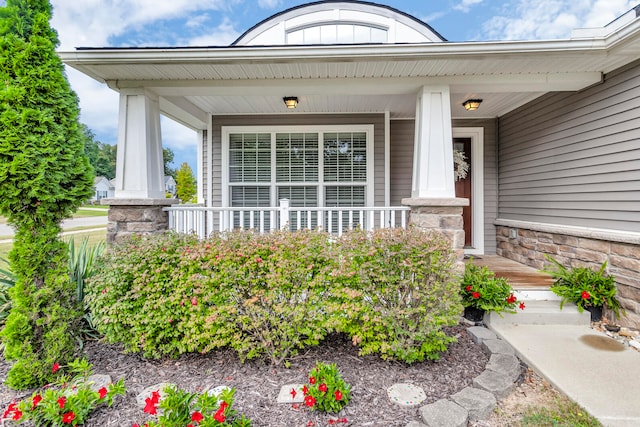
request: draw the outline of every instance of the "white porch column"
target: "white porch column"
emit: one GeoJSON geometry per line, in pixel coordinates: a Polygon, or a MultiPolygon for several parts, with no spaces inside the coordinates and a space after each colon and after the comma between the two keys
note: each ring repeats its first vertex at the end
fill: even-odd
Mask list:
{"type": "Polygon", "coordinates": [[[144,90],[134,90],[120,91],[119,125],[117,149],[115,199],[165,199],[163,158],[161,137],[159,103],[157,96],[144,90]]]}
{"type": "Polygon", "coordinates": [[[450,92],[448,86],[425,86],[418,92],[416,110],[413,173],[411,198],[415,199],[434,198],[455,198],[455,191],[453,170],[454,166],[453,159],[451,115],[450,106],[450,92]]]}

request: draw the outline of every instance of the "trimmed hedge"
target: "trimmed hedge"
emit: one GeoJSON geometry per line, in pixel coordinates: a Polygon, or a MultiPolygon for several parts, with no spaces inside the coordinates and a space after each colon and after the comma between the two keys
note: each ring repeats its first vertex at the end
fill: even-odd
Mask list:
{"type": "Polygon", "coordinates": [[[461,310],[453,257],[446,242],[419,230],[387,229],[369,233],[353,231],[338,239],[318,231],[278,232],[262,235],[246,231],[237,231],[214,236],[202,242],[191,236],[172,234],[137,238],[111,249],[101,262],[86,290],[86,300],[92,312],[97,329],[111,342],[122,342],[128,351],[141,352],[148,357],[175,356],[187,352],[208,352],[217,348],[231,347],[244,359],[262,357],[274,364],[283,363],[306,347],[319,344],[329,332],[347,332],[363,354],[377,353],[382,357],[411,362],[437,358],[454,339],[444,333],[443,326],[456,324],[461,310]]]}

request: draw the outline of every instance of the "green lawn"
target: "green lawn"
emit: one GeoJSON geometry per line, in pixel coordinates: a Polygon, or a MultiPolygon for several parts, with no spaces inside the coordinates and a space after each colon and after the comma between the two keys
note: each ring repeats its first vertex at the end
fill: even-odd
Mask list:
{"type": "MultiPolygon", "coordinates": [[[[84,206],[79,208],[77,212],[73,216],[73,218],[93,217],[102,216],[108,216],[108,210],[109,206],[95,205],[97,206],[84,206]]],[[[6,224],[6,218],[1,216],[0,217],[0,224],[6,224]]]]}
{"type": "MultiPolygon", "coordinates": [[[[82,240],[86,235],[88,237],[90,246],[93,246],[99,242],[106,240],[106,229],[102,229],[104,230],[72,234],[73,235],[62,236],[63,241],[68,241],[69,239],[73,239],[77,248],[82,240]]],[[[0,258],[7,258],[8,254],[14,244],[11,242],[9,243],[0,243],[0,258]]]]}

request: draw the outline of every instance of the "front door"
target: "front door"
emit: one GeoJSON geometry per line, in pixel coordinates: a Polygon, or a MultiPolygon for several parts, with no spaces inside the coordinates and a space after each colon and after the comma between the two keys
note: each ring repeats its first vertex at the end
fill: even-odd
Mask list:
{"type": "Polygon", "coordinates": [[[455,196],[458,198],[465,198],[469,199],[469,205],[464,207],[463,208],[463,224],[465,235],[465,247],[472,247],[472,204],[471,165],[471,138],[454,138],[453,143],[453,147],[455,151],[459,151],[463,153],[469,168],[468,172],[465,178],[456,180],[455,185],[455,196]]]}

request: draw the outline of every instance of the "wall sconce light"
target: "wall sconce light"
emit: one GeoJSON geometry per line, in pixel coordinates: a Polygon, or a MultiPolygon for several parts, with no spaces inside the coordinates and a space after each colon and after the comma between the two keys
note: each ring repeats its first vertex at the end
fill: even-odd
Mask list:
{"type": "Polygon", "coordinates": [[[478,109],[483,100],[481,99],[468,99],[462,104],[467,111],[474,111],[478,109]]]}
{"type": "Polygon", "coordinates": [[[298,103],[298,98],[293,96],[288,96],[290,97],[284,97],[283,100],[285,104],[288,109],[293,109],[297,107],[298,103]]]}

